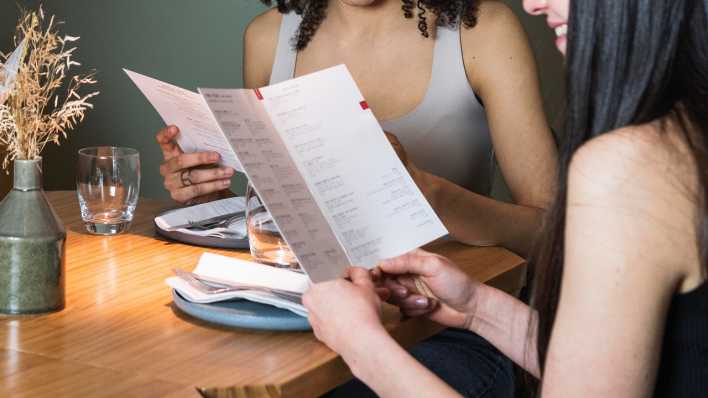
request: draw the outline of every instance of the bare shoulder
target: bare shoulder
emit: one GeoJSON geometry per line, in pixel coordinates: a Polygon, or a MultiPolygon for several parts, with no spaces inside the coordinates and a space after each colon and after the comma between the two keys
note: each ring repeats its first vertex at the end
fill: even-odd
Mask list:
{"type": "Polygon", "coordinates": [[[575,212],[597,211],[595,218],[596,224],[603,224],[605,218],[619,222],[624,233],[619,244],[626,248],[634,247],[663,266],[669,264],[682,274],[689,276],[685,286],[691,287],[699,278],[700,271],[697,246],[697,219],[700,209],[700,201],[698,193],[698,178],[694,161],[688,146],[676,124],[666,119],[643,125],[627,127],[599,136],[586,143],[573,155],[568,176],[568,207],[569,215],[575,212]]]}
{"type": "Polygon", "coordinates": [[[697,192],[697,177],[693,158],[678,124],[670,119],[666,118],[643,125],[625,127],[599,136],[585,143],[573,156],[570,168],[570,175],[583,175],[591,173],[596,176],[601,177],[607,182],[619,182],[631,179],[634,183],[621,185],[626,189],[664,189],[667,193],[688,194],[697,192]]]}
{"type": "MultiPolygon", "coordinates": [[[[470,28],[461,27],[461,40],[463,51],[464,63],[470,79],[470,84],[475,88],[483,88],[484,82],[489,82],[490,78],[508,79],[510,75],[515,76],[527,75],[529,79],[536,78],[535,61],[525,32],[519,19],[511,8],[502,2],[495,0],[482,0],[479,5],[477,26],[470,28]]],[[[497,81],[491,81],[492,85],[496,85],[497,81]]]]}
{"type": "Polygon", "coordinates": [[[246,36],[250,35],[256,41],[262,37],[260,36],[277,37],[282,19],[282,14],[277,9],[272,8],[256,16],[247,26],[246,31],[246,36]]]}
{"type": "Polygon", "coordinates": [[[478,7],[479,13],[479,22],[483,24],[491,24],[495,22],[500,22],[516,20],[517,19],[512,9],[505,3],[499,0],[481,0],[478,7]]]}
{"type": "Polygon", "coordinates": [[[276,9],[270,9],[254,18],[247,26],[244,36],[244,83],[247,88],[259,87],[267,84],[270,78],[270,74],[275,57],[282,16],[276,9]]]}
{"type": "Polygon", "coordinates": [[[482,0],[479,4],[477,17],[477,25],[473,28],[469,29],[463,28],[462,33],[463,39],[484,36],[488,38],[483,42],[495,42],[499,39],[503,40],[513,38],[521,34],[525,37],[520,21],[514,12],[509,6],[502,2],[497,0],[482,0]],[[493,39],[487,35],[494,35],[493,39]]]}

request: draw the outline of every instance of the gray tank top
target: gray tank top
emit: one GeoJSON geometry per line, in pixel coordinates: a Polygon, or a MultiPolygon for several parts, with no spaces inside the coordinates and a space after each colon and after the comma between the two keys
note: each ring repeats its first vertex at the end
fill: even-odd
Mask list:
{"type": "MultiPolygon", "coordinates": [[[[381,122],[383,129],[396,135],[417,167],[433,174],[447,179],[465,188],[483,195],[490,195],[493,169],[493,152],[485,110],[469,85],[463,61],[459,29],[440,27],[437,32],[431,78],[427,91],[421,103],[411,112],[401,117],[381,122]]],[[[275,58],[269,83],[274,84],[294,77],[297,54],[291,42],[299,27],[302,18],[294,13],[283,14],[275,58]]]]}

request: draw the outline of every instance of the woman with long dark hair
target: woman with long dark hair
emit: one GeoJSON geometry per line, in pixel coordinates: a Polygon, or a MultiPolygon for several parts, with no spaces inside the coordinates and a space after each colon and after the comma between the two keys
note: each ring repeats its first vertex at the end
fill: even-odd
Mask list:
{"type": "MultiPolygon", "coordinates": [[[[346,64],[384,130],[393,134],[389,137],[420,188],[456,240],[473,245],[502,245],[522,255],[527,255],[553,197],[557,156],[553,138],[543,113],[535,64],[524,32],[512,11],[500,1],[476,0],[276,0],[277,7],[255,18],[246,30],[244,41],[244,83],[247,88],[261,87],[342,63],[346,64]],[[495,158],[512,193],[513,203],[506,203],[490,198],[495,158]]],[[[479,336],[457,330],[448,330],[414,347],[411,353],[460,391],[482,391],[509,397],[513,364],[479,336]],[[475,380],[455,372],[454,363],[478,363],[475,380]]],[[[226,168],[203,167],[219,162],[216,153],[182,153],[174,140],[179,131],[174,125],[157,134],[165,159],[161,169],[165,186],[178,203],[210,201],[224,195],[234,171],[226,168]]],[[[372,392],[354,382],[336,394],[363,396],[372,392]]]]}
{"type": "MultiPolygon", "coordinates": [[[[408,290],[394,299],[408,315],[424,315],[447,326],[465,328],[480,334],[541,382],[541,395],[565,397],[690,397],[705,396],[708,391],[708,45],[708,0],[525,0],[527,12],[547,15],[549,25],[556,31],[558,48],[567,55],[567,137],[562,152],[558,193],[532,264],[536,266],[531,306],[490,287],[471,281],[446,259],[420,250],[380,265],[392,292],[408,290]],[[438,297],[432,300],[419,296],[410,280],[421,277],[438,297]]],[[[454,391],[411,359],[380,326],[380,302],[369,272],[353,267],[349,278],[314,286],[304,298],[317,336],[342,355],[357,376],[382,396],[453,396],[454,391]],[[351,334],[351,325],[356,325],[356,335],[351,334]]]]}

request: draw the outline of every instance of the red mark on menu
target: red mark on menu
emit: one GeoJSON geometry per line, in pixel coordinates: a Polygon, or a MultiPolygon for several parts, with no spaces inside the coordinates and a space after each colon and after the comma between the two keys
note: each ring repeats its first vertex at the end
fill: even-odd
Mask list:
{"type": "Polygon", "coordinates": [[[259,100],[263,100],[264,99],[262,94],[258,88],[257,88],[255,89],[254,90],[254,91],[256,95],[259,100]]]}
{"type": "Polygon", "coordinates": [[[360,105],[363,111],[364,110],[370,109],[369,108],[368,103],[366,101],[362,101],[361,100],[360,105]]]}

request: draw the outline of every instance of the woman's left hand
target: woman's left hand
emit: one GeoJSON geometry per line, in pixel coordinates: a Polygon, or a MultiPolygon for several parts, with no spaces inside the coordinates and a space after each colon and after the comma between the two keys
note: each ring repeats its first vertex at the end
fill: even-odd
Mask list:
{"type": "Polygon", "coordinates": [[[370,272],[362,268],[349,268],[346,275],[349,280],[341,279],[312,285],[303,298],[303,303],[309,312],[309,320],[318,339],[346,358],[354,349],[368,346],[362,342],[370,337],[387,334],[381,322],[382,301],[379,295],[384,293],[380,291],[378,293],[370,272]]]}

